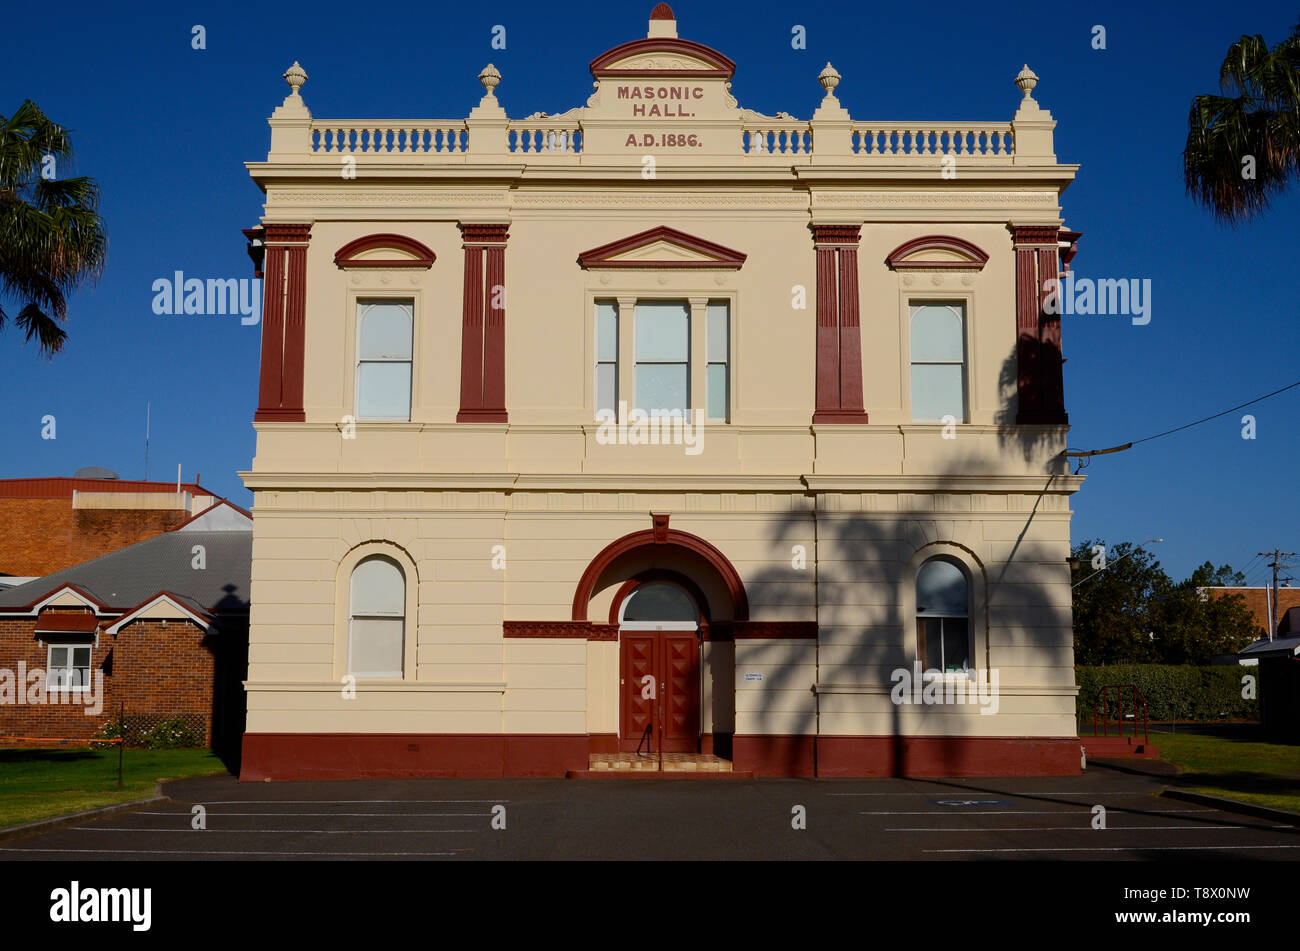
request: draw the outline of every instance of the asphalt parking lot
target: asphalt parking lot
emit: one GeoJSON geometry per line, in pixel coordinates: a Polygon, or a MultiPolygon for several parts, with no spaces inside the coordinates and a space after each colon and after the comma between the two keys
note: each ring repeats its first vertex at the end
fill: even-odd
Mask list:
{"type": "Polygon", "coordinates": [[[241,784],[229,776],[177,781],[163,787],[170,799],[40,834],[0,841],[0,861],[185,860],[354,860],[387,859],[427,861],[587,859],[856,860],[1292,860],[1300,858],[1300,828],[1161,797],[1162,783],[1156,778],[1094,766],[1082,777],[997,779],[761,780],[386,780],[241,784]],[[196,806],[202,806],[205,829],[194,829],[196,806]],[[1096,828],[1096,806],[1104,807],[1105,828],[1096,828]],[[807,826],[795,829],[800,806],[807,826]]]}

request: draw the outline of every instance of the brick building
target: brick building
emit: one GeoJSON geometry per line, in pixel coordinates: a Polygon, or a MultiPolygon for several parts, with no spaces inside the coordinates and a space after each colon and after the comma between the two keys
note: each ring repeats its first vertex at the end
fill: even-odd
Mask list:
{"type": "Polygon", "coordinates": [[[222,500],[161,534],[0,592],[0,745],[50,745],[50,741],[83,742],[124,711],[128,728],[148,728],[160,720],[179,716],[206,743],[222,751],[235,751],[243,726],[242,682],[246,665],[251,549],[251,516],[222,500]]]}
{"type": "MultiPolygon", "coordinates": [[[[171,530],[220,500],[218,496],[196,484],[121,480],[115,477],[75,477],[0,479],[0,584],[6,577],[31,578],[49,574],[171,530]]],[[[95,470],[104,475],[113,475],[105,470],[95,470]]]]}
{"type": "MultiPolygon", "coordinates": [[[[1255,587],[1207,587],[1199,590],[1210,597],[1217,598],[1236,596],[1242,597],[1246,606],[1251,612],[1258,626],[1265,632],[1271,632],[1273,627],[1272,614],[1272,592],[1270,586],[1259,586],[1255,587]]],[[[1277,591],[1277,604],[1275,612],[1280,624],[1287,612],[1292,608],[1300,607],[1300,588],[1280,587],[1277,591]]]]}

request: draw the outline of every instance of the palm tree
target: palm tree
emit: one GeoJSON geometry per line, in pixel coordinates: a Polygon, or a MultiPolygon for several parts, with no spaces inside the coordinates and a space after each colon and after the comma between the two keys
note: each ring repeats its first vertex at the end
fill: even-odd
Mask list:
{"type": "MultiPolygon", "coordinates": [[[[72,159],[69,131],[49,120],[37,105],[28,99],[10,117],[0,116],[0,293],[17,301],[21,308],[13,318],[28,340],[37,339],[42,354],[50,356],[62,349],[68,335],[59,324],[67,319],[66,295],[86,280],[95,278],[102,272],[107,242],[98,212],[99,188],[90,177],[58,178],[57,170],[72,159]]],[[[0,330],[11,318],[0,302],[0,330]]]]}
{"type": "Polygon", "coordinates": [[[1289,36],[1270,50],[1262,36],[1243,36],[1230,47],[1220,70],[1221,95],[1195,96],[1189,114],[1189,128],[1184,157],[1186,191],[1225,223],[1236,224],[1259,215],[1300,173],[1300,22],[1289,36]]]}

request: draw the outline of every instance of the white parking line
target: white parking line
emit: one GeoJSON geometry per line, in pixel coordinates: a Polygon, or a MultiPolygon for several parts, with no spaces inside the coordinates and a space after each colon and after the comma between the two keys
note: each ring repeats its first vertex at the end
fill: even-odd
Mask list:
{"type": "Polygon", "coordinates": [[[450,856],[458,852],[471,851],[466,849],[435,852],[316,852],[304,851],[292,852],[270,851],[219,850],[153,849],[149,850],[135,849],[9,848],[0,847],[0,852],[55,853],[104,854],[164,854],[187,855],[249,855],[282,856],[296,855],[322,857],[326,856],[339,857],[373,856],[390,857],[419,857],[450,856]]]}
{"type": "Polygon", "coordinates": [[[290,829],[264,829],[260,828],[234,829],[227,828],[196,830],[191,829],[92,827],[74,827],[72,831],[95,832],[169,833],[192,833],[196,831],[207,832],[244,833],[345,834],[362,834],[367,833],[382,834],[439,833],[472,833],[483,830],[449,829],[364,829],[346,830],[290,829]]]}
{"type": "MultiPolygon", "coordinates": [[[[890,828],[882,831],[915,832],[967,833],[1063,831],[1089,832],[1102,831],[1110,832],[1117,831],[1160,831],[1183,830],[1219,830],[1257,828],[1235,825],[1196,825],[1174,826],[1125,826],[1119,827],[1109,826],[1104,830],[1096,830],[1087,825],[1064,827],[1026,827],[1006,828],[1002,827],[986,828],[982,827],[960,828],[890,828]]],[[[1284,826],[1273,826],[1269,828],[1287,828],[1284,826]]]]}
{"type": "MultiPolygon", "coordinates": [[[[326,813],[306,812],[263,812],[241,813],[213,812],[208,816],[219,817],[262,817],[285,816],[324,817],[363,817],[386,818],[435,817],[491,817],[492,813],[377,813],[373,812],[351,813],[330,812],[326,813]]],[[[133,815],[167,816],[176,817],[190,817],[191,812],[132,812],[133,815]]]]}
{"type": "Polygon", "coordinates": [[[422,804],[509,803],[507,799],[439,800],[377,800],[373,799],[359,800],[230,800],[223,801],[215,800],[197,800],[186,800],[184,801],[202,802],[207,805],[300,804],[322,805],[327,804],[389,804],[393,803],[412,804],[422,804]]]}
{"type": "Polygon", "coordinates": [[[1149,846],[1028,848],[960,849],[926,849],[922,852],[939,853],[985,853],[1040,852],[1131,852],[1185,850],[1190,851],[1219,850],[1256,850],[1279,849],[1300,849],[1300,844],[1293,845],[1234,845],[1212,846],[1149,846]]]}
{"type": "MultiPolygon", "coordinates": [[[[1070,815],[1074,813],[1067,809],[1033,810],[1009,810],[985,811],[966,808],[947,810],[901,811],[893,810],[858,812],[859,815],[915,815],[938,816],[973,816],[1041,814],[1052,815],[1070,815]]],[[[1203,809],[1143,810],[1145,814],[1161,815],[1166,814],[1199,813],[1218,812],[1222,810],[1207,808],[1203,809]]],[[[1120,807],[1115,807],[1118,811],[1120,807]]]]}

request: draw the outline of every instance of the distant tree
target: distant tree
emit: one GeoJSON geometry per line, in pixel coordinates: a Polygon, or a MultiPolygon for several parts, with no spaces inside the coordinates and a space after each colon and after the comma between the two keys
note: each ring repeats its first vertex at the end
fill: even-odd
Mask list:
{"type": "Polygon", "coordinates": [[[1220,69],[1220,95],[1197,95],[1190,108],[1184,159],[1185,187],[1194,200],[1210,209],[1222,221],[1234,224],[1256,217],[1268,208],[1271,200],[1300,176],[1300,22],[1289,36],[1270,50],[1262,35],[1243,36],[1229,48],[1220,69]]]}
{"type": "Polygon", "coordinates": [[[1077,566],[1072,571],[1073,597],[1076,663],[1082,665],[1156,662],[1157,658],[1150,626],[1149,607],[1155,597],[1170,581],[1151,553],[1126,542],[1105,549],[1106,569],[1095,574],[1093,548],[1101,542],[1086,540],[1075,546],[1073,553],[1077,566]]]}
{"type": "MultiPolygon", "coordinates": [[[[50,356],[62,349],[68,336],[60,325],[67,317],[67,295],[80,284],[101,274],[106,254],[106,238],[98,212],[99,186],[88,177],[60,177],[59,171],[71,164],[72,150],[68,131],[47,118],[37,105],[28,99],[10,117],[0,116],[0,292],[20,306],[13,319],[28,341],[36,338],[42,354],[50,356]]],[[[0,330],[11,317],[0,303],[0,330]]]]}
{"type": "Polygon", "coordinates": [[[1082,665],[1106,665],[1122,663],[1208,664],[1216,654],[1234,653],[1262,634],[1241,596],[1209,597],[1197,589],[1213,586],[1229,587],[1244,584],[1244,576],[1226,564],[1217,567],[1207,560],[1185,581],[1173,582],[1151,554],[1126,542],[1107,548],[1107,568],[1094,576],[1092,549],[1100,542],[1086,540],[1072,550],[1078,565],[1072,573],[1076,663],[1082,665]]]}

